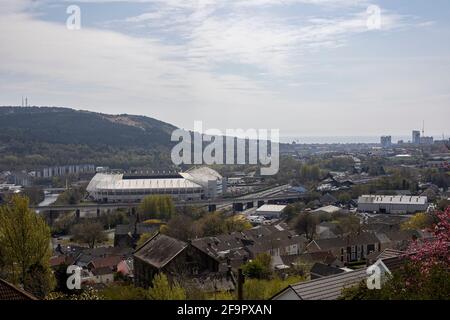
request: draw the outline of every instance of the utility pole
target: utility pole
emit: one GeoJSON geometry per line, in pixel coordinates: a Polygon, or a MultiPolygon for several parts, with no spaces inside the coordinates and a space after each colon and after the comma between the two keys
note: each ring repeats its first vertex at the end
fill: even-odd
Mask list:
{"type": "Polygon", "coordinates": [[[239,268],[238,271],[238,279],[237,284],[238,296],[238,300],[243,300],[243,285],[245,281],[245,277],[244,276],[241,268],[239,268]]]}

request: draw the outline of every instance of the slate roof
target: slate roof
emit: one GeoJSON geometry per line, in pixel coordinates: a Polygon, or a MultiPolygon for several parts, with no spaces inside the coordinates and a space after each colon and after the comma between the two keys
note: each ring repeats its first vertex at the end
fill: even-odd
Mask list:
{"type": "Polygon", "coordinates": [[[354,236],[321,239],[315,240],[308,245],[312,245],[315,243],[318,247],[319,250],[330,250],[336,248],[340,248],[349,246],[356,245],[372,244],[379,243],[379,240],[375,234],[371,232],[363,232],[359,234],[354,236]]]}
{"type": "MultiPolygon", "coordinates": [[[[366,268],[360,269],[335,275],[328,276],[321,278],[290,285],[284,290],[272,297],[272,299],[276,299],[281,294],[287,290],[291,290],[302,300],[336,300],[341,297],[343,289],[356,285],[367,278],[366,268]]],[[[390,271],[396,270],[402,266],[405,258],[399,257],[392,258],[383,260],[383,262],[390,271]]]]}
{"type": "Polygon", "coordinates": [[[323,251],[318,251],[316,252],[304,253],[296,255],[282,255],[281,258],[282,260],[285,265],[290,265],[297,262],[301,261],[302,262],[308,262],[310,263],[321,262],[329,264],[336,260],[336,257],[329,252],[323,251]]]}
{"type": "Polygon", "coordinates": [[[50,266],[52,267],[56,267],[62,265],[62,264],[69,265],[73,264],[74,260],[74,258],[70,256],[66,255],[61,255],[57,256],[54,256],[50,258],[50,266]]]}
{"type": "Polygon", "coordinates": [[[162,268],[172,260],[188,246],[188,244],[184,242],[168,236],[158,233],[150,239],[143,245],[139,248],[138,248],[134,254],[134,257],[146,262],[151,265],[158,269],[162,268]]]}
{"type": "Polygon", "coordinates": [[[335,267],[322,263],[316,262],[312,267],[310,271],[310,273],[321,277],[338,274],[345,272],[345,271],[339,268],[335,267]]]}
{"type": "Polygon", "coordinates": [[[122,257],[113,255],[111,256],[95,258],[89,263],[89,267],[91,264],[94,269],[104,268],[106,267],[109,268],[117,268],[117,265],[123,260],[122,257]]]}
{"type": "Polygon", "coordinates": [[[386,259],[397,257],[404,255],[405,255],[405,252],[398,250],[388,248],[380,252],[373,252],[368,255],[367,254],[366,260],[367,258],[368,262],[373,263],[377,261],[379,259],[385,260],[386,259]]]}
{"type": "Polygon", "coordinates": [[[37,298],[23,290],[2,279],[0,279],[0,300],[37,300],[37,298]]]}
{"type": "Polygon", "coordinates": [[[93,275],[98,276],[112,274],[115,272],[109,267],[101,267],[99,268],[93,269],[92,272],[93,275]]]}
{"type": "Polygon", "coordinates": [[[78,256],[76,260],[76,264],[88,264],[93,261],[99,258],[114,256],[120,257],[124,259],[131,256],[133,250],[131,248],[113,247],[96,247],[98,248],[87,249],[83,250],[78,256]]]}
{"type": "Polygon", "coordinates": [[[304,237],[296,235],[292,231],[281,228],[277,226],[261,226],[240,232],[235,232],[228,234],[224,234],[213,237],[205,237],[191,240],[192,245],[217,260],[227,257],[235,251],[238,251],[244,249],[255,255],[261,252],[265,252],[271,249],[285,247],[294,244],[301,244],[306,241],[304,237]]]}
{"type": "Polygon", "coordinates": [[[337,203],[338,201],[335,197],[328,193],[324,195],[319,200],[321,204],[325,204],[325,205],[337,203]]]}

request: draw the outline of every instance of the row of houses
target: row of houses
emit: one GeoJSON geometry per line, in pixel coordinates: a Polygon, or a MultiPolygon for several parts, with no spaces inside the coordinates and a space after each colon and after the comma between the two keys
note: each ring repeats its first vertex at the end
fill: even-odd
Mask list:
{"type": "Polygon", "coordinates": [[[81,268],[81,281],[82,285],[99,286],[103,286],[111,284],[115,281],[116,276],[120,274],[123,277],[132,280],[133,274],[133,261],[132,254],[133,250],[131,248],[109,247],[100,247],[91,249],[79,247],[63,247],[59,245],[55,250],[55,254],[51,257],[50,262],[51,267],[56,270],[61,266],[66,267],[70,265],[75,265],[81,268]]]}
{"type": "Polygon", "coordinates": [[[267,253],[274,257],[297,255],[303,251],[307,242],[305,238],[287,229],[284,224],[267,226],[259,226],[249,230],[210,237],[194,239],[187,242],[181,241],[159,233],[154,236],[134,252],[134,279],[136,285],[146,287],[150,285],[155,274],[162,272],[173,277],[181,277],[185,280],[205,283],[201,279],[213,277],[221,286],[216,290],[234,287],[234,277],[232,272],[248,261],[255,258],[259,253],[267,253]]]}
{"type": "Polygon", "coordinates": [[[347,266],[363,263],[370,260],[384,250],[397,250],[405,248],[409,242],[419,238],[425,238],[426,235],[418,231],[406,231],[386,233],[380,233],[373,231],[368,231],[357,234],[310,241],[288,229],[285,224],[267,226],[260,226],[245,231],[195,239],[186,242],[158,233],[136,250],[133,256],[134,260],[134,281],[137,286],[146,287],[150,286],[156,273],[162,272],[172,277],[203,283],[201,279],[212,278],[219,284],[213,289],[218,291],[235,286],[233,273],[244,264],[253,259],[260,253],[266,253],[271,256],[273,270],[281,272],[290,268],[294,268],[300,264],[305,263],[312,266],[310,272],[312,277],[316,277],[348,271],[347,266]]]}

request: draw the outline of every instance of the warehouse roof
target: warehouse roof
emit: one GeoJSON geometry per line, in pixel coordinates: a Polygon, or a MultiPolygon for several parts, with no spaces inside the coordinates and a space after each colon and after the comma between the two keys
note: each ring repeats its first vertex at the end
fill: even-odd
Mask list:
{"type": "Polygon", "coordinates": [[[286,205],[265,205],[267,204],[263,205],[255,211],[260,212],[279,212],[283,211],[286,207],[286,205]]]}
{"type": "Polygon", "coordinates": [[[358,198],[358,204],[427,204],[427,196],[404,196],[382,195],[363,195],[358,198]]]}

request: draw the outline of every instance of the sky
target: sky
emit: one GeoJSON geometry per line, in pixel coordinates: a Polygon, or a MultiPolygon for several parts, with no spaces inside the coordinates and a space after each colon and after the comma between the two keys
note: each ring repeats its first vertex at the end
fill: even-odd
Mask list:
{"type": "Polygon", "coordinates": [[[446,0],[387,0],[383,1],[343,0],[85,0],[0,0],[0,105],[20,105],[22,96],[27,96],[30,105],[57,106],[115,114],[140,114],[162,120],[186,129],[192,129],[196,120],[203,121],[203,128],[232,129],[280,129],[281,136],[348,136],[409,135],[412,129],[421,129],[425,120],[425,134],[438,137],[450,135],[450,2],[446,0]],[[80,7],[80,29],[69,29],[73,11],[66,12],[71,4],[80,7]],[[375,9],[380,8],[379,20],[375,9]]]}

